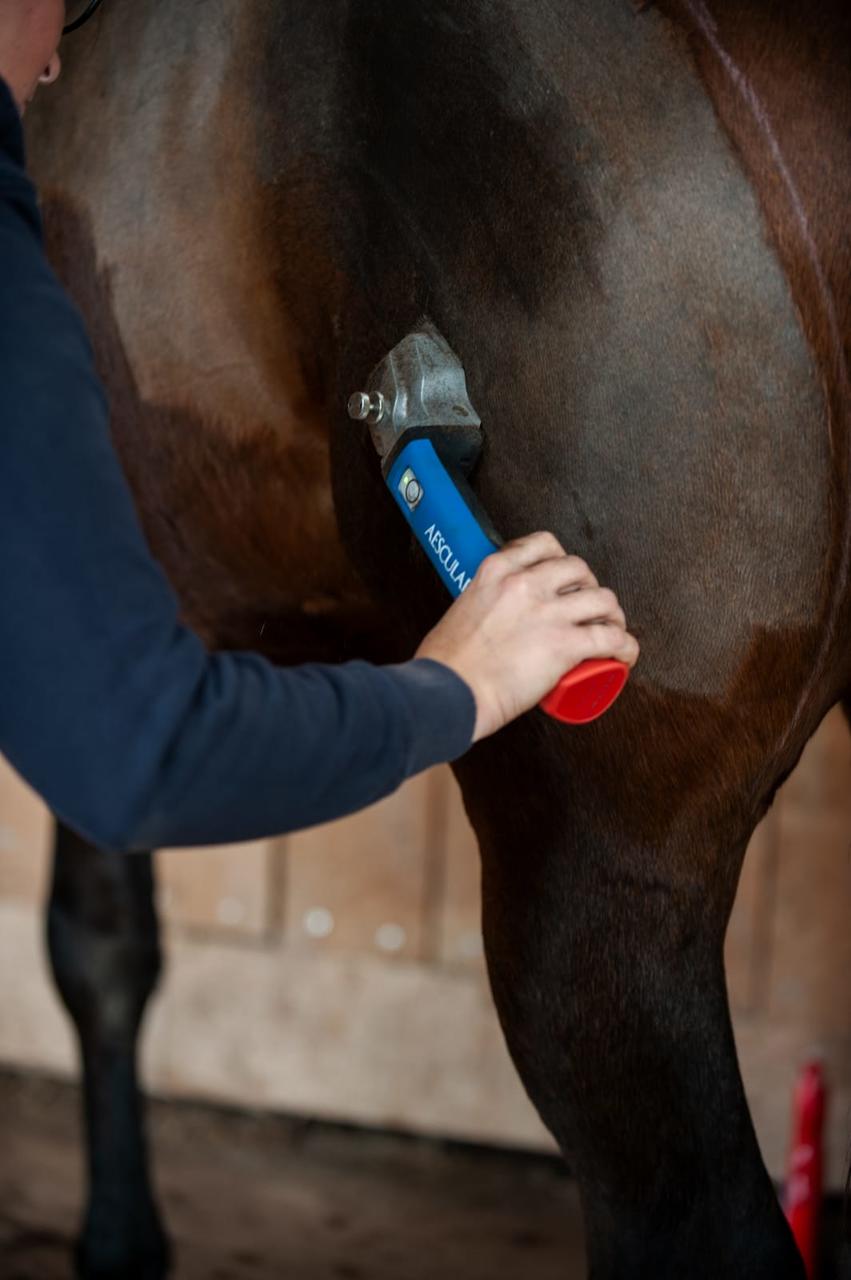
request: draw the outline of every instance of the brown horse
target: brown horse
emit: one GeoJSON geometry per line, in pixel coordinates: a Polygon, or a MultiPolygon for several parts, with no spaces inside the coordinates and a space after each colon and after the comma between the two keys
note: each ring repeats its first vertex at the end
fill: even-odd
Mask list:
{"type": "MultiPolygon", "coordinates": [[[[722,942],[748,838],[826,711],[851,691],[851,510],[849,492],[851,20],[845,0],[672,0],[637,11],[624,0],[205,0],[115,0],[69,50],[64,86],[30,127],[54,259],[85,312],[113,403],[115,437],[153,545],[181,595],[186,615],[212,644],[258,648],[281,660],[404,656],[446,603],[385,493],[366,433],[345,421],[345,396],[426,311],[462,358],[488,441],[475,484],[505,535],[549,527],[616,589],[643,644],[642,662],[620,704],[596,726],[570,732],[533,713],[470,753],[456,769],[482,852],[484,927],[493,993],[514,1060],[535,1105],[571,1160],[582,1189],[592,1276],[796,1279],[803,1273],[756,1145],[733,1047],[722,960],[722,942]]],[[[159,1277],[166,1257],[148,1185],[134,1074],[134,1035],[158,966],[149,861],[112,858],[60,833],[49,928],[57,977],[81,1032],[92,1152],[92,1200],[79,1254],[84,1275],[159,1277]]]]}

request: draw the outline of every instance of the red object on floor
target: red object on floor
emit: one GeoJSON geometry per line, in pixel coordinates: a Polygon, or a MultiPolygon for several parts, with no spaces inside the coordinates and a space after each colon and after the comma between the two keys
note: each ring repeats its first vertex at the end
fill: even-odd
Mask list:
{"type": "Polygon", "coordinates": [[[821,1063],[814,1061],[805,1065],[797,1079],[793,1095],[793,1125],[784,1201],[785,1212],[806,1268],[808,1280],[815,1280],[818,1257],[818,1237],[819,1217],[822,1194],[823,1130],[826,1093],[821,1063]]]}

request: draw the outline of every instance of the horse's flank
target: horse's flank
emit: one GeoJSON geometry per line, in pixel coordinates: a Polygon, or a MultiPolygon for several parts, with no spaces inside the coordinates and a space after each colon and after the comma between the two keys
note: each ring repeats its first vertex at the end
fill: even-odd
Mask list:
{"type": "Polygon", "coordinates": [[[487,443],[475,484],[505,535],[550,527],[616,589],[642,642],[642,661],[620,703],[600,723],[574,735],[529,716],[467,755],[457,770],[482,851],[484,923],[492,985],[509,1044],[528,1090],[582,1180],[593,1275],[795,1278],[801,1273],[755,1143],[738,1072],[724,986],[721,944],[750,832],[820,718],[851,684],[848,491],[849,191],[849,18],[838,4],[668,0],[638,13],[624,0],[450,0],[400,5],[397,0],[206,1],[204,6],[145,0],[103,10],[97,37],[70,57],[64,101],[33,124],[38,173],[49,185],[51,245],[88,318],[115,407],[115,434],[155,548],[210,640],[263,644],[272,624],[288,657],[342,655],[378,620],[405,653],[445,604],[386,495],[367,436],[344,419],[345,396],[426,311],[462,357],[487,443]],[[373,592],[368,605],[352,564],[373,592]]]}

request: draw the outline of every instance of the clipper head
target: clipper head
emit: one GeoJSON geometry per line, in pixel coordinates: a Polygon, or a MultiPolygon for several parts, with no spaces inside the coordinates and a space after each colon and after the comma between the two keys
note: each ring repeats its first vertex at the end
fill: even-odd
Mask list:
{"type": "Polygon", "coordinates": [[[449,344],[429,319],[424,317],[413,331],[391,350],[370,375],[366,389],[350,396],[348,410],[350,418],[368,423],[373,442],[385,472],[400,441],[411,433],[429,437],[443,461],[465,473],[470,471],[478,457],[482,443],[481,420],[469,399],[464,368],[449,344]]]}

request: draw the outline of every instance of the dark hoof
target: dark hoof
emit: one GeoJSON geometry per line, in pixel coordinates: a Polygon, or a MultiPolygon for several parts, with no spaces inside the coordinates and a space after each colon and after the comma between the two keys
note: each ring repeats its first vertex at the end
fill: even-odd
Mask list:
{"type": "Polygon", "coordinates": [[[75,1251],[76,1273],[79,1280],[165,1280],[171,1269],[171,1249],[154,1206],[135,1205],[123,1212],[113,1208],[96,1213],[90,1212],[75,1251]]]}

